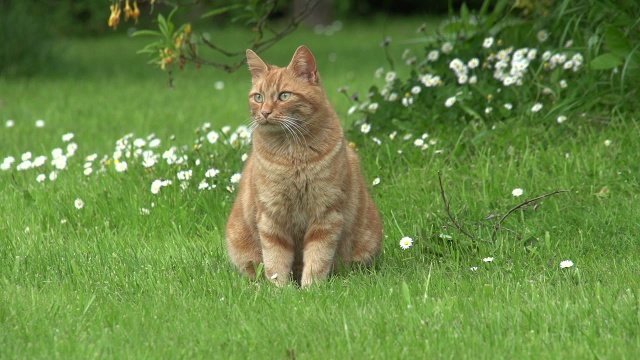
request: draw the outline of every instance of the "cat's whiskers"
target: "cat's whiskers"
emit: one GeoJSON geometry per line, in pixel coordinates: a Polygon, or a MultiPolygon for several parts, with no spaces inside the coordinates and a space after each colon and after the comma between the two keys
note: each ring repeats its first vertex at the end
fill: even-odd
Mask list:
{"type": "Polygon", "coordinates": [[[285,133],[289,133],[292,136],[294,144],[298,145],[302,145],[302,140],[305,140],[305,144],[307,140],[300,136],[299,131],[295,129],[292,122],[289,121],[285,118],[278,122],[278,123],[285,131],[285,133]]]}
{"type": "MultiPolygon", "coordinates": [[[[284,121],[290,129],[292,132],[296,132],[301,139],[304,140],[305,146],[306,147],[308,147],[307,138],[305,135],[309,135],[310,133],[308,129],[304,126],[300,125],[300,121],[298,119],[291,117],[284,117],[283,119],[284,121]]],[[[299,145],[302,145],[301,141],[299,145]]]]}
{"type": "Polygon", "coordinates": [[[257,121],[252,117],[248,120],[248,124],[247,127],[250,134],[252,134],[259,125],[257,121]]]}

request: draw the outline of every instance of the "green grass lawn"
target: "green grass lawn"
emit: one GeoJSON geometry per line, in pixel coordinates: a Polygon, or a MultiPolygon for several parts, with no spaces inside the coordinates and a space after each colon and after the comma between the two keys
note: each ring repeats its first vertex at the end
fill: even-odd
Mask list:
{"type": "MultiPolygon", "coordinates": [[[[379,184],[370,188],[385,222],[384,252],[372,269],[343,272],[310,289],[276,288],[266,280],[251,282],[237,274],[227,259],[222,233],[235,194],[227,190],[232,174],[242,171],[242,157],[250,147],[231,148],[220,128],[249,123],[246,100],[250,79],[247,71],[227,74],[208,69],[189,69],[175,76],[176,88],[168,88],[166,76],[134,53],[146,40],[112,36],[107,38],[59,41],[62,59],[46,73],[30,79],[0,79],[0,158],[16,157],[11,169],[0,174],[0,358],[135,358],[300,358],[484,358],[488,359],[563,358],[633,359],[640,353],[640,230],[639,127],[637,114],[619,114],[599,123],[575,116],[562,124],[546,124],[515,118],[494,125],[434,122],[428,137],[436,142],[423,151],[400,131],[394,140],[380,133],[381,146],[370,140],[374,134],[354,136],[368,181],[380,178],[379,184]],[[150,142],[149,134],[160,140],[158,148],[142,147],[160,155],[175,145],[175,156],[189,156],[183,163],[169,165],[160,157],[156,166],[145,169],[140,158],[126,158],[127,170],[119,173],[112,158],[117,141],[132,132],[129,147],[137,137],[150,142]],[[494,235],[490,214],[503,214],[524,201],[557,190],[569,190],[513,212],[494,235]],[[50,180],[52,150],[60,147],[64,153],[71,141],[78,147],[54,181],[50,180]],[[19,172],[15,167],[27,151],[48,157],[44,166],[19,172]],[[464,229],[475,237],[475,245],[452,224],[442,202],[438,171],[453,214],[464,229]],[[214,144],[208,143],[203,125],[208,122],[222,137],[214,144]],[[153,195],[152,182],[167,178],[174,182],[153,195]],[[90,176],[83,174],[87,156],[96,153],[90,176]],[[413,246],[403,251],[398,244],[403,236],[414,238],[413,246]],[[192,169],[190,182],[180,181],[177,173],[192,169]],[[197,189],[202,179],[217,186],[212,190],[197,189]],[[213,180],[204,174],[212,167],[221,171],[213,180]],[[574,266],[560,269],[563,260],[572,260],[574,266]],[[225,82],[224,90],[215,90],[215,81],[225,82]],[[524,189],[521,197],[511,195],[514,188],[524,189]],[[70,142],[61,140],[67,132],[75,135],[70,142]],[[85,202],[81,210],[75,207],[76,198],[85,202]],[[46,122],[43,128],[34,126],[39,118],[46,122]]],[[[381,24],[348,24],[335,36],[317,35],[307,29],[296,33],[262,55],[268,61],[285,66],[298,44],[307,44],[316,55],[327,92],[347,125],[350,101],[335,90],[342,85],[366,95],[376,69],[386,64],[379,42],[389,33],[396,39],[411,39],[421,21],[403,19],[381,24]]],[[[247,38],[240,30],[220,32],[230,44],[247,38]]],[[[396,43],[391,51],[398,58],[405,46],[396,43]]]]}

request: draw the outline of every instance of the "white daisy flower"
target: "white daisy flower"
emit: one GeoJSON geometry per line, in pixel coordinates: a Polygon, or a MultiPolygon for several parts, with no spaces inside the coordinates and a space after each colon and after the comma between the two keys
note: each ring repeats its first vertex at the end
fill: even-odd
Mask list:
{"type": "Polygon", "coordinates": [[[36,181],[40,183],[43,183],[46,179],[46,175],[44,174],[40,174],[36,177],[36,181]]]}
{"type": "Polygon", "coordinates": [[[35,167],[39,167],[45,164],[46,160],[47,160],[46,156],[37,156],[33,161],[32,166],[35,167]]]}
{"type": "Polygon", "coordinates": [[[207,135],[207,139],[209,142],[209,143],[213,144],[217,142],[219,138],[219,134],[215,131],[210,131],[207,135]]]}
{"type": "Polygon", "coordinates": [[[73,156],[77,150],[78,149],[78,145],[75,143],[69,143],[67,147],[67,156],[73,156]]]}
{"type": "Polygon", "coordinates": [[[23,161],[15,168],[19,171],[27,170],[31,168],[32,167],[32,163],[30,160],[26,160],[24,161],[23,161]]]}
{"type": "Polygon", "coordinates": [[[371,125],[367,123],[363,123],[361,126],[360,131],[365,134],[369,133],[371,129],[371,125]]]}
{"type": "Polygon", "coordinates": [[[157,194],[159,193],[162,186],[163,186],[161,180],[154,180],[151,185],[151,191],[153,194],[157,194]]]}
{"type": "Polygon", "coordinates": [[[445,106],[448,108],[449,108],[454,105],[456,101],[456,97],[454,95],[453,97],[449,97],[445,102],[445,106]]]}
{"type": "Polygon", "coordinates": [[[441,49],[442,53],[447,54],[453,51],[453,44],[450,42],[446,42],[442,45],[441,49]]]}
{"type": "Polygon", "coordinates": [[[212,178],[216,176],[221,172],[213,167],[205,172],[205,177],[210,178],[212,178]]]}
{"type": "Polygon", "coordinates": [[[412,94],[417,95],[421,92],[421,87],[419,86],[414,86],[413,88],[412,86],[411,92],[412,94]]]}
{"type": "Polygon", "coordinates": [[[399,244],[401,248],[405,250],[411,247],[413,242],[413,239],[409,237],[404,237],[400,240],[399,244]]]}
{"type": "Polygon", "coordinates": [[[540,111],[543,107],[542,103],[538,102],[534,104],[531,109],[531,112],[536,113],[540,111]]]}
{"type": "Polygon", "coordinates": [[[92,162],[96,160],[98,155],[95,152],[94,154],[88,155],[85,159],[85,161],[90,162],[92,162]]]}
{"type": "Polygon", "coordinates": [[[190,170],[187,170],[181,171],[177,173],[177,178],[182,181],[187,181],[191,179],[192,175],[192,170],[188,169],[190,170]]]}
{"type": "Polygon", "coordinates": [[[483,42],[483,47],[485,48],[489,48],[493,45],[494,41],[494,38],[492,37],[487,37],[489,38],[485,38],[483,42]]]}
{"type": "Polygon", "coordinates": [[[115,164],[115,168],[117,172],[123,172],[127,170],[128,166],[126,162],[119,162],[115,164]]]}
{"type": "Polygon", "coordinates": [[[561,115],[557,117],[557,121],[560,125],[561,124],[568,119],[567,118],[567,117],[563,115],[561,115]]]}
{"type": "Polygon", "coordinates": [[[537,35],[536,35],[539,42],[544,42],[548,39],[549,35],[549,33],[545,30],[542,30],[538,31],[537,35]]]}
{"type": "Polygon", "coordinates": [[[51,163],[54,166],[58,169],[60,170],[64,170],[66,168],[67,162],[67,157],[63,155],[61,155],[53,160],[51,163]]]}
{"type": "Polygon", "coordinates": [[[561,269],[568,268],[572,267],[574,264],[571,260],[565,260],[559,263],[561,264],[559,265],[561,269]]]}
{"type": "Polygon", "coordinates": [[[151,157],[145,157],[142,163],[142,164],[145,168],[149,168],[154,166],[156,163],[157,162],[155,158],[151,157]]]}
{"type": "Polygon", "coordinates": [[[380,180],[381,181],[379,177],[377,177],[373,180],[372,185],[375,186],[377,185],[380,184],[380,180]]]}
{"type": "Polygon", "coordinates": [[[138,148],[142,148],[143,147],[147,144],[145,140],[141,138],[138,138],[134,140],[133,145],[138,148]]]}
{"type": "Polygon", "coordinates": [[[512,190],[512,195],[516,197],[518,197],[522,195],[523,193],[523,189],[519,188],[516,188],[512,190]]]}
{"type": "Polygon", "coordinates": [[[392,71],[391,71],[386,74],[385,79],[386,82],[391,82],[395,80],[396,78],[396,73],[392,71]]]}
{"type": "Polygon", "coordinates": [[[82,199],[78,198],[74,201],[74,205],[77,209],[81,209],[83,208],[85,203],[84,202],[82,199]]]}
{"type": "Polygon", "coordinates": [[[493,262],[494,258],[492,257],[485,257],[487,258],[483,258],[482,261],[485,262],[493,262]]]}
{"type": "Polygon", "coordinates": [[[45,125],[45,121],[43,120],[38,120],[35,122],[35,126],[38,128],[43,128],[45,125]]]}
{"type": "Polygon", "coordinates": [[[12,128],[15,124],[14,120],[7,120],[5,123],[5,127],[10,128],[12,128]]]}
{"type": "Polygon", "coordinates": [[[67,133],[63,135],[62,136],[62,140],[63,142],[67,142],[71,141],[74,137],[74,134],[72,133],[67,133]]]}
{"type": "Polygon", "coordinates": [[[224,89],[225,85],[223,81],[216,81],[214,84],[214,88],[219,91],[224,89]]]}
{"type": "Polygon", "coordinates": [[[234,173],[236,174],[232,175],[230,179],[231,183],[239,183],[241,179],[242,174],[240,173],[234,173]]]}

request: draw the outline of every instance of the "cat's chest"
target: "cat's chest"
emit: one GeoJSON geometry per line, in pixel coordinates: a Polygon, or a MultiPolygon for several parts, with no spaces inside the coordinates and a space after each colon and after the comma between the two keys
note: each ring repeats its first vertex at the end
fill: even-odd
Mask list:
{"type": "Polygon", "coordinates": [[[288,214],[293,219],[311,216],[316,212],[321,211],[329,204],[333,202],[336,184],[331,175],[332,169],[326,162],[309,162],[302,159],[292,161],[285,165],[272,163],[262,164],[260,171],[262,173],[261,181],[258,185],[259,201],[276,212],[288,214]]]}

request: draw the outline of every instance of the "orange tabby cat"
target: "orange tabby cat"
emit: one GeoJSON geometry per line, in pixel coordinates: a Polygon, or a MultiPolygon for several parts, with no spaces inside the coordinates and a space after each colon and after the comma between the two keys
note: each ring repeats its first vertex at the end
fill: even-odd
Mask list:
{"type": "Polygon", "coordinates": [[[252,77],[252,87],[249,97],[250,108],[255,128],[253,135],[253,148],[244,168],[238,194],[227,224],[226,239],[230,259],[241,272],[253,278],[257,264],[263,263],[266,277],[279,286],[290,282],[290,275],[304,287],[316,281],[325,279],[338,264],[363,263],[368,265],[381,250],[382,227],[379,215],[362,177],[357,156],[347,145],[339,119],[327,98],[321,84],[314,57],[307,47],[300,45],[286,69],[268,65],[251,50],[247,50],[247,60],[252,77]]]}

